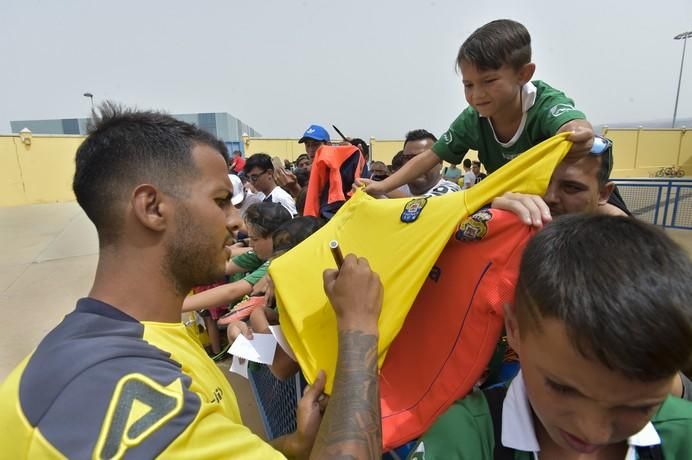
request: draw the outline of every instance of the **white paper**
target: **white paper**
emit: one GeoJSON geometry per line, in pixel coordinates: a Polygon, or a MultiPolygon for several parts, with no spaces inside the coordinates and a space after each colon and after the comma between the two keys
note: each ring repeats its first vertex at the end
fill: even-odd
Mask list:
{"type": "Polygon", "coordinates": [[[239,335],[230,348],[228,353],[238,357],[265,364],[272,364],[276,349],[277,342],[272,334],[265,334],[253,333],[253,339],[249,340],[242,335],[239,335]]]}
{"type": "Polygon", "coordinates": [[[239,357],[233,355],[232,359],[232,363],[230,368],[230,372],[233,372],[240,375],[248,380],[248,366],[249,360],[243,360],[242,364],[239,357]]]}
{"type": "Polygon", "coordinates": [[[297,362],[297,360],[280,327],[281,326],[269,326],[270,331],[280,346],[292,360],[297,362]]]}

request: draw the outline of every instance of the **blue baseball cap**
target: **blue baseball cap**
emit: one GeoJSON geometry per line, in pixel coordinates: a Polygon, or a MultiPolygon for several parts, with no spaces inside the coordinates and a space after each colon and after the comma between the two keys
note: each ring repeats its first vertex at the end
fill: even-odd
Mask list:
{"type": "Polygon", "coordinates": [[[323,142],[330,142],[330,137],[326,129],[321,126],[313,124],[314,125],[310,125],[298,142],[299,143],[304,143],[306,140],[311,139],[323,142]]]}

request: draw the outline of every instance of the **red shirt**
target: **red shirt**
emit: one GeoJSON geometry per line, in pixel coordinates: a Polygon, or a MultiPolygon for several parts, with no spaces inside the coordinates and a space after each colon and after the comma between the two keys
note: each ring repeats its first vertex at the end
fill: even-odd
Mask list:
{"type": "Polygon", "coordinates": [[[233,165],[234,164],[233,170],[238,174],[239,174],[243,171],[246,161],[243,157],[239,156],[234,159],[233,165]]]}

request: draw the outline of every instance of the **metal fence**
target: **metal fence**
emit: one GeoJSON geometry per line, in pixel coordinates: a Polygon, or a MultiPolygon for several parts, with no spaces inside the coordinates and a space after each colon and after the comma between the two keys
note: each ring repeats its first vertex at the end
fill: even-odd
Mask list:
{"type": "Polygon", "coordinates": [[[296,428],[296,417],[297,403],[300,398],[302,382],[299,373],[283,382],[274,376],[266,365],[251,365],[248,376],[265,430],[267,439],[271,440],[280,436],[294,432],[296,428]]]}
{"type": "Polygon", "coordinates": [[[692,230],[692,179],[614,179],[625,202],[633,215],[647,222],[669,228],[692,230]]]}

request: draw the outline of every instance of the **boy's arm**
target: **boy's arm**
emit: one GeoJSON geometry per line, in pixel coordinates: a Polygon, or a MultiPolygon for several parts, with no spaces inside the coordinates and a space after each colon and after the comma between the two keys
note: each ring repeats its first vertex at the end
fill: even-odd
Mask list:
{"type": "Polygon", "coordinates": [[[248,294],[252,291],[252,285],[248,282],[244,280],[235,282],[216,287],[185,298],[183,304],[182,311],[186,312],[215,307],[222,305],[226,305],[248,294]]]}
{"type": "Polygon", "coordinates": [[[409,183],[429,170],[433,167],[441,162],[440,158],[431,150],[426,151],[414,157],[409,161],[398,171],[381,182],[372,182],[366,185],[364,190],[369,194],[375,196],[380,195],[384,195],[404,185],[409,183]]]}

